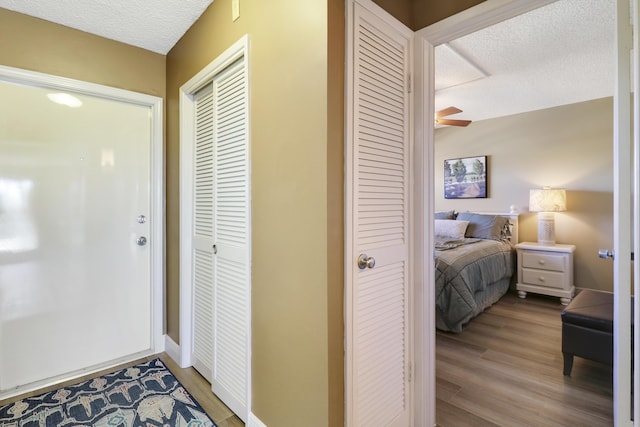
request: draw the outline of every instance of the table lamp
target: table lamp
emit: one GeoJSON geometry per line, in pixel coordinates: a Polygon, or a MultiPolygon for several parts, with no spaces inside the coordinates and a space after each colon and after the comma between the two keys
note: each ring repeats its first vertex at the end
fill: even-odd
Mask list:
{"type": "Polygon", "coordinates": [[[555,245],[555,219],[554,212],[566,211],[566,191],[563,189],[554,189],[547,187],[540,189],[530,189],[529,212],[538,212],[538,243],[544,245],[555,245]]]}

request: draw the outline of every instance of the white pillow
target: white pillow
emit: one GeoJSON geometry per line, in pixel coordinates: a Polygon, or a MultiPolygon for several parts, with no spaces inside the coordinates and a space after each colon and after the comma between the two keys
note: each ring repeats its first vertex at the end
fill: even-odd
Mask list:
{"type": "Polygon", "coordinates": [[[459,220],[441,220],[435,219],[435,235],[438,236],[460,239],[464,238],[465,234],[469,221],[459,220]]]}

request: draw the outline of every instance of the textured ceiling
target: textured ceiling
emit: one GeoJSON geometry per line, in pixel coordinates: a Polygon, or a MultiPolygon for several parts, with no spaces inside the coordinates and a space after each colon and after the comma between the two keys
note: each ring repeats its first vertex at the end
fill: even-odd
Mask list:
{"type": "Polygon", "coordinates": [[[0,0],[0,7],[60,24],[162,54],[166,54],[214,0],[0,0]]]}
{"type": "MultiPolygon", "coordinates": [[[[450,118],[470,119],[475,121],[605,97],[613,94],[615,2],[611,0],[560,0],[554,3],[436,48],[436,110],[452,106],[458,106],[464,112],[450,118]]],[[[163,54],[167,53],[210,4],[213,0],[0,0],[0,7],[16,11],[163,54]]]]}
{"type": "Polygon", "coordinates": [[[615,4],[614,0],[560,0],[552,4],[456,40],[436,48],[436,111],[454,105],[464,111],[450,118],[470,119],[475,121],[612,96],[614,87],[614,48],[615,4]]]}

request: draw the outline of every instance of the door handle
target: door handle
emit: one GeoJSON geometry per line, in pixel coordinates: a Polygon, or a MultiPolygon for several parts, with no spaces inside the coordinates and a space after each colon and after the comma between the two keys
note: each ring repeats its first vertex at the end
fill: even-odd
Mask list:
{"type": "Polygon", "coordinates": [[[614,259],[614,253],[610,251],[607,249],[601,249],[598,251],[598,255],[600,258],[607,259],[609,258],[614,259]]]}
{"type": "MultiPolygon", "coordinates": [[[[614,253],[613,252],[608,250],[609,249],[600,249],[598,252],[598,256],[601,258],[606,259],[608,258],[615,259],[614,253]]],[[[632,261],[634,261],[634,252],[631,252],[630,259],[632,261]]]]}
{"type": "Polygon", "coordinates": [[[375,259],[372,257],[368,257],[366,254],[362,253],[358,258],[357,264],[359,268],[359,269],[363,270],[367,268],[371,268],[370,269],[374,268],[375,264],[375,259]]]}
{"type": "Polygon", "coordinates": [[[147,242],[147,238],[143,236],[141,236],[136,239],[136,243],[140,246],[145,246],[147,242]]]}

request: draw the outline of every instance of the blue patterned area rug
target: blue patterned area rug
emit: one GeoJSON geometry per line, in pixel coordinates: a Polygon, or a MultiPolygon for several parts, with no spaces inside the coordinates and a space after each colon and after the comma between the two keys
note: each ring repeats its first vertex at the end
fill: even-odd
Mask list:
{"type": "Polygon", "coordinates": [[[0,426],[5,427],[133,427],[150,427],[154,426],[173,427],[212,427],[216,426],[200,406],[159,359],[151,361],[34,397],[26,398],[9,404],[0,408],[0,426]]]}

